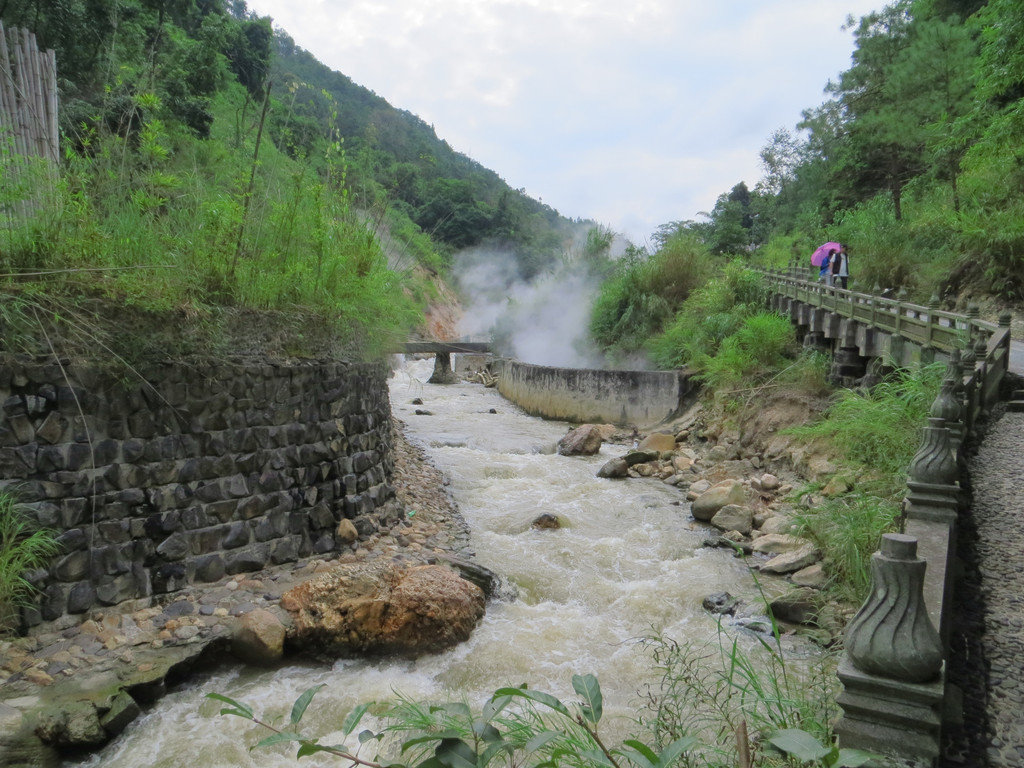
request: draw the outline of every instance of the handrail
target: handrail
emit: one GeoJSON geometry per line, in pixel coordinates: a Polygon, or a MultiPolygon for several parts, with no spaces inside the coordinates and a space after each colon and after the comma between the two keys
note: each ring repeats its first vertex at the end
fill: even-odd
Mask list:
{"type": "Polygon", "coordinates": [[[826,285],[809,278],[809,271],[795,266],[783,271],[752,267],[763,275],[771,291],[813,307],[818,307],[876,329],[896,335],[921,346],[949,353],[962,352],[964,366],[961,389],[967,398],[967,407],[962,419],[969,434],[975,433],[977,419],[987,414],[997,401],[1000,383],[1009,369],[1010,337],[1010,315],[1001,316],[998,324],[980,319],[977,306],[973,306],[964,314],[942,310],[935,306],[925,306],[889,297],[859,292],[826,285]]]}

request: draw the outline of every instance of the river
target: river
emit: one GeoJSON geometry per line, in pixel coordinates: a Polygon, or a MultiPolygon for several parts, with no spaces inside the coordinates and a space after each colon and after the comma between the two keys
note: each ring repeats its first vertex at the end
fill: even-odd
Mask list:
{"type": "MultiPolygon", "coordinates": [[[[651,663],[636,639],[657,630],[679,640],[714,640],[718,625],[700,606],[704,595],[722,590],[751,597],[756,589],[746,566],[723,551],[700,547],[706,531],[691,520],[682,492],[655,479],[603,480],[594,476],[602,464],[626,448],[606,444],[595,457],[561,457],[553,449],[570,425],[528,417],[493,390],[474,384],[426,385],[433,361],[412,362],[391,380],[393,413],[407,424],[409,438],[424,447],[436,466],[450,479],[451,491],[471,529],[470,543],[478,562],[501,575],[514,589],[515,599],[491,600],[484,618],[468,642],[448,652],[412,661],[339,661],[330,666],[294,662],[273,671],[231,666],[189,683],[170,693],[114,742],[82,765],[110,768],[157,768],[295,765],[294,750],[281,747],[249,752],[260,731],[241,719],[217,716],[219,706],[203,696],[214,691],[246,701],[258,712],[286,720],[292,701],[311,686],[325,682],[303,721],[309,731],[330,740],[346,713],[360,702],[394,700],[397,694],[416,700],[467,700],[478,707],[497,686],[523,684],[572,700],[572,674],[596,673],[604,692],[606,717],[617,736],[625,735],[638,711],[639,691],[651,678],[651,663]],[[530,524],[542,512],[556,515],[564,526],[557,530],[533,530],[530,524]],[[429,410],[431,415],[415,415],[416,408],[429,410]]],[[[323,756],[303,759],[301,765],[339,765],[323,756]]]]}

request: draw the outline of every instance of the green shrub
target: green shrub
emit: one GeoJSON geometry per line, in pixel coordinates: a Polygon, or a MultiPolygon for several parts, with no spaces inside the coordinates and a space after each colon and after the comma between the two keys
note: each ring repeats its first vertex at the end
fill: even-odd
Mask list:
{"type": "Polygon", "coordinates": [[[739,261],[733,261],[712,278],[691,293],[664,332],[650,339],[645,345],[653,361],[659,368],[672,368],[686,366],[694,370],[703,370],[708,359],[717,353],[719,347],[726,338],[738,330],[746,316],[762,309],[766,296],[761,274],[747,268],[739,261]]]}
{"type": "Polygon", "coordinates": [[[646,341],[660,332],[685,300],[707,280],[707,252],[695,237],[685,232],[669,238],[658,252],[647,258],[637,253],[620,261],[611,275],[603,284],[591,311],[590,336],[611,360],[621,359],[644,349],[646,341]]]}
{"type": "Polygon", "coordinates": [[[787,361],[795,357],[798,350],[794,329],[788,319],[774,313],[765,312],[747,316],[736,331],[723,340],[716,354],[707,358],[699,377],[719,395],[721,390],[745,386],[754,386],[763,383],[786,365],[787,361]]]}

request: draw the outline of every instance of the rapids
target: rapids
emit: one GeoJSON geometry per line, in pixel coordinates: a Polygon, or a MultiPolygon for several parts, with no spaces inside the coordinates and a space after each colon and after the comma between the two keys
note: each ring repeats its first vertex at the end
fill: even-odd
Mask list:
{"type": "MultiPolygon", "coordinates": [[[[485,617],[468,642],[448,652],[411,661],[340,660],[331,666],[291,662],[273,671],[232,666],[195,679],[168,694],[113,743],[81,764],[106,768],[214,768],[220,766],[294,766],[294,747],[248,750],[265,733],[238,718],[218,716],[220,705],[203,697],[215,691],[248,703],[256,712],[286,722],[291,703],[307,688],[325,682],[303,719],[304,730],[332,744],[346,712],[361,702],[393,700],[399,695],[416,700],[466,700],[478,707],[498,686],[525,684],[572,701],[571,675],[594,672],[600,680],[613,736],[625,737],[636,717],[643,685],[652,680],[651,663],[636,640],[656,629],[678,640],[714,640],[718,625],[700,606],[705,594],[726,590],[752,599],[757,589],[745,565],[722,550],[701,548],[705,530],[691,520],[683,493],[654,479],[606,480],[594,477],[600,465],[626,448],[606,444],[594,458],[556,456],[554,446],[570,425],[528,417],[493,390],[475,384],[427,385],[433,360],[411,362],[391,379],[392,413],[407,424],[409,438],[424,447],[437,467],[450,479],[451,491],[471,529],[470,543],[478,562],[501,575],[517,597],[490,601],[485,617]],[[545,512],[559,516],[560,530],[531,530],[532,519],[545,512]],[[431,415],[415,415],[417,408],[431,411],[431,415]],[[417,396],[424,405],[409,404],[417,396]]],[[[340,765],[338,760],[320,756],[303,759],[301,765],[340,765]]]]}

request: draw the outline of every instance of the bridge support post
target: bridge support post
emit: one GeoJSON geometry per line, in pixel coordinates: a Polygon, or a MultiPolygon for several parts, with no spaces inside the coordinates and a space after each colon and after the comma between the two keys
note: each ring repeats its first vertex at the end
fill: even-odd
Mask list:
{"type": "Polygon", "coordinates": [[[435,352],[435,366],[428,383],[439,384],[452,384],[457,382],[457,378],[451,366],[451,354],[448,352],[435,352]]]}

